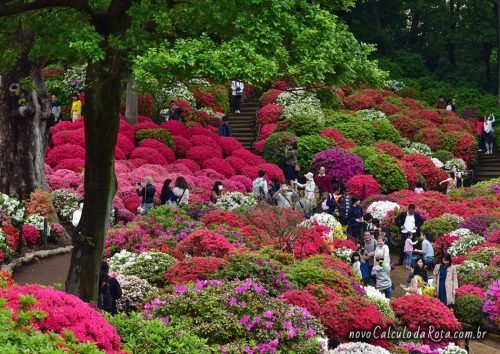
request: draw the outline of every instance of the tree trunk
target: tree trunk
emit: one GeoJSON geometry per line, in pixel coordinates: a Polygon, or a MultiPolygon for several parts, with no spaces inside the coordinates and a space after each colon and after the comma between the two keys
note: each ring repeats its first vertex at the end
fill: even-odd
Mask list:
{"type": "Polygon", "coordinates": [[[413,46],[416,44],[417,40],[420,21],[421,15],[420,16],[420,11],[418,9],[414,9],[412,18],[410,30],[408,36],[408,44],[409,46],[413,46]]]}
{"type": "Polygon", "coordinates": [[[382,27],[379,12],[378,5],[376,0],[370,0],[369,2],[371,14],[372,14],[372,19],[376,29],[379,34],[382,30],[382,27]]]}
{"type": "Polygon", "coordinates": [[[119,125],[119,107],[124,88],[123,80],[128,71],[128,65],[124,54],[107,46],[103,46],[107,48],[104,60],[94,63],[90,63],[87,69],[86,102],[84,107],[86,146],[86,157],[84,185],[84,207],[81,220],[73,235],[73,247],[70,269],[66,283],[66,291],[79,297],[86,302],[95,302],[97,295],[97,288],[99,268],[102,260],[104,241],[108,231],[109,221],[113,198],[116,192],[116,179],[114,169],[114,153],[119,125]]]}
{"type": "Polygon", "coordinates": [[[23,200],[29,198],[31,192],[37,189],[46,189],[44,165],[49,128],[53,120],[51,113],[50,101],[47,92],[41,73],[42,63],[33,63],[29,60],[28,55],[33,39],[31,31],[21,29],[18,38],[25,49],[11,70],[3,75],[0,89],[0,191],[6,194],[17,197],[23,200]]]}
{"type": "Polygon", "coordinates": [[[497,59],[498,79],[498,105],[500,108],[500,0],[497,0],[495,4],[496,5],[497,13],[497,40],[498,38],[497,47],[497,59]]]}
{"type": "Polygon", "coordinates": [[[125,118],[128,123],[132,125],[138,123],[138,99],[137,94],[135,90],[135,77],[132,75],[131,79],[128,81],[126,89],[126,103],[125,118]]]}
{"type": "Polygon", "coordinates": [[[491,70],[491,66],[490,59],[493,48],[492,44],[488,42],[483,43],[483,44],[480,52],[484,62],[485,68],[485,77],[488,90],[489,91],[491,92],[492,88],[495,85],[492,85],[491,70]]]}

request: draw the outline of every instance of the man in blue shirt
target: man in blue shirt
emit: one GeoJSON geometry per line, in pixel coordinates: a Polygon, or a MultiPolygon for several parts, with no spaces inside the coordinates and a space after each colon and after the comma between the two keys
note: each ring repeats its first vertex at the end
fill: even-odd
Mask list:
{"type": "MultiPolygon", "coordinates": [[[[414,250],[414,252],[422,254],[423,260],[425,265],[430,266],[434,265],[434,251],[433,247],[431,243],[427,238],[425,234],[421,233],[420,238],[422,241],[422,249],[420,250],[414,250]]],[[[414,256],[411,263],[415,262],[418,257],[419,256],[414,256]]]]}

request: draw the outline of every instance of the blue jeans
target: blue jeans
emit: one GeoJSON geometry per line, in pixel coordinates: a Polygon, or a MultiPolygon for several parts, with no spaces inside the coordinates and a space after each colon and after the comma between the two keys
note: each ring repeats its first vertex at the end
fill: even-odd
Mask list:
{"type": "Polygon", "coordinates": [[[390,299],[392,296],[392,286],[389,287],[385,289],[379,289],[379,291],[383,293],[387,299],[390,299]]]}
{"type": "Polygon", "coordinates": [[[406,265],[408,268],[411,267],[412,263],[413,255],[412,257],[413,252],[411,251],[407,251],[406,254],[406,265]]]}
{"type": "Polygon", "coordinates": [[[154,207],[154,203],[141,203],[141,208],[144,210],[143,213],[140,214],[144,215],[147,214],[149,210],[153,208],[154,207]]]}

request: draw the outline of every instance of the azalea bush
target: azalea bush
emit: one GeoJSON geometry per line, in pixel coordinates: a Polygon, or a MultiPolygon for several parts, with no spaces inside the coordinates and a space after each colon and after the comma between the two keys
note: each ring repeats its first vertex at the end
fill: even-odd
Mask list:
{"type": "Polygon", "coordinates": [[[494,323],[498,327],[500,324],[500,280],[496,280],[489,286],[485,295],[485,299],[483,307],[483,311],[488,315],[488,319],[494,323]]]}
{"type": "Polygon", "coordinates": [[[424,222],[420,230],[434,240],[453,231],[457,229],[464,219],[461,217],[453,214],[445,213],[438,217],[424,221],[424,222]]]}
{"type": "Polygon", "coordinates": [[[328,354],[360,354],[364,353],[377,354],[389,354],[390,352],[384,348],[366,343],[358,342],[352,342],[348,343],[344,343],[339,345],[336,349],[328,351],[328,354]]]}
{"type": "Polygon", "coordinates": [[[393,202],[387,201],[376,201],[369,205],[369,206],[366,210],[366,212],[370,213],[373,217],[379,219],[382,223],[386,217],[387,217],[389,212],[392,211],[396,210],[400,208],[398,204],[393,202]]]}
{"type": "Polygon", "coordinates": [[[457,319],[461,322],[476,326],[481,324],[481,315],[483,303],[482,299],[476,296],[472,295],[464,295],[457,298],[455,304],[454,309],[457,319]]]}
{"type": "Polygon", "coordinates": [[[364,168],[366,172],[374,177],[380,185],[381,191],[387,193],[397,190],[408,188],[406,177],[402,169],[400,164],[388,155],[381,154],[379,155],[375,155],[364,161],[364,168]]]}
{"type": "Polygon", "coordinates": [[[122,270],[122,274],[127,275],[132,275],[148,281],[152,285],[161,288],[167,284],[163,275],[168,269],[172,265],[178,260],[168,254],[160,252],[149,251],[141,254],[134,259],[133,262],[122,270]]]}
{"type": "Polygon", "coordinates": [[[372,196],[380,194],[380,186],[378,182],[370,175],[359,174],[348,179],[346,184],[349,189],[351,195],[357,198],[362,199],[368,198],[372,196]]]}
{"type": "Polygon", "coordinates": [[[234,192],[230,193],[226,193],[217,201],[216,206],[221,209],[229,211],[235,210],[244,207],[250,207],[256,203],[253,195],[249,194],[244,194],[240,192],[234,192]]]}
{"type": "Polygon", "coordinates": [[[195,282],[199,280],[205,280],[214,277],[217,272],[221,271],[228,266],[228,262],[220,258],[212,257],[188,257],[180,261],[169,267],[167,272],[165,273],[165,277],[169,284],[175,285],[186,284],[190,282],[195,282]]]}
{"type": "Polygon", "coordinates": [[[331,148],[314,155],[310,167],[311,170],[316,171],[322,166],[324,166],[328,177],[337,182],[347,182],[352,177],[356,175],[360,175],[364,173],[363,162],[359,157],[341,148],[331,148]]]}
{"type": "MultiPolygon", "coordinates": [[[[297,137],[298,153],[298,162],[300,166],[306,170],[310,165],[310,169],[314,170],[314,166],[310,163],[316,158],[315,155],[332,147],[335,143],[330,139],[325,137],[313,135],[304,135],[306,136],[297,137]]],[[[357,170],[357,164],[353,167],[357,170]]]]}
{"type": "Polygon", "coordinates": [[[119,283],[122,290],[122,297],[117,300],[117,307],[118,311],[123,312],[127,310],[132,311],[140,311],[143,304],[153,297],[158,294],[159,290],[155,287],[149,284],[147,280],[131,275],[122,275],[120,274],[115,277],[119,283]]]}
{"type": "Polygon", "coordinates": [[[222,235],[213,231],[205,229],[200,229],[190,234],[177,245],[177,251],[182,254],[199,257],[217,257],[221,258],[233,249],[233,245],[222,235]]]}
{"type": "Polygon", "coordinates": [[[476,234],[471,234],[459,238],[458,240],[454,241],[450,247],[449,246],[448,252],[453,256],[458,256],[466,254],[470,250],[474,247],[484,242],[484,238],[480,235],[476,234]]]}

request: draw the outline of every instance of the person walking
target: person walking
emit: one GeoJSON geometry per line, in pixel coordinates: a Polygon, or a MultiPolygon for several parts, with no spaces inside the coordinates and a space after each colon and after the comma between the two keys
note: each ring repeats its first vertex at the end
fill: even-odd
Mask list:
{"type": "Polygon", "coordinates": [[[413,240],[420,235],[420,228],[423,224],[423,220],[419,213],[415,212],[416,208],[414,204],[410,204],[407,211],[402,213],[397,217],[395,221],[395,225],[400,228],[400,254],[399,261],[397,265],[403,265],[404,256],[405,256],[404,248],[405,242],[407,235],[411,235],[413,240]]]}
{"type": "Polygon", "coordinates": [[[284,163],[285,167],[284,170],[285,178],[288,183],[297,181],[298,173],[300,170],[300,165],[298,165],[298,148],[296,142],[293,142],[285,147],[285,156],[284,163]]]}
{"type": "Polygon", "coordinates": [[[326,175],[326,170],[324,166],[321,166],[319,170],[317,175],[313,178],[319,191],[320,198],[321,200],[325,200],[327,198],[328,194],[333,192],[332,187],[331,179],[326,175]]]}
{"type": "Polygon", "coordinates": [[[456,176],[454,172],[449,172],[449,177],[446,179],[438,183],[440,184],[447,183],[446,195],[447,194],[448,194],[457,188],[457,183],[456,176]]]}
{"type": "MultiPolygon", "coordinates": [[[[420,238],[422,242],[422,249],[418,250],[418,249],[413,251],[422,255],[423,261],[426,266],[432,266],[434,263],[434,250],[432,244],[427,238],[425,234],[421,233],[420,238]]],[[[415,262],[417,258],[419,257],[417,256],[413,256],[415,262]]]]}
{"type": "Polygon", "coordinates": [[[187,205],[189,201],[189,186],[185,178],[181,176],[178,176],[175,182],[175,186],[173,190],[174,195],[176,196],[176,200],[171,204],[171,206],[176,208],[180,206],[187,205]]]}
{"type": "Polygon", "coordinates": [[[160,201],[161,205],[166,205],[170,203],[171,202],[175,202],[176,198],[175,194],[174,194],[172,189],[171,186],[172,179],[166,179],[164,182],[160,195],[160,201]]]}
{"type": "Polygon", "coordinates": [[[360,199],[353,197],[352,200],[352,205],[349,210],[348,215],[348,223],[350,235],[355,238],[359,242],[363,241],[361,239],[363,231],[363,227],[364,223],[362,210],[360,206],[360,199]]]}
{"type": "Polygon", "coordinates": [[[136,184],[136,189],[137,195],[141,197],[141,203],[138,211],[143,215],[147,214],[149,210],[154,207],[154,197],[156,190],[152,182],[152,178],[148,176],[144,180],[145,184],[142,188],[142,184],[140,182],[136,184]]]}
{"type": "Polygon", "coordinates": [[[373,267],[371,275],[376,277],[376,284],[375,286],[377,290],[384,294],[387,299],[390,299],[392,295],[392,282],[390,274],[391,270],[390,264],[386,263],[383,257],[379,257],[375,254],[376,261],[373,267]]]}
{"type": "Polygon", "coordinates": [[[60,123],[62,112],[61,105],[56,95],[54,93],[51,97],[51,111],[55,119],[55,123],[56,125],[59,121],[60,123]]]}
{"type": "Polygon", "coordinates": [[[449,253],[445,253],[442,258],[441,264],[437,264],[435,268],[433,273],[435,281],[435,285],[437,288],[437,296],[440,301],[444,304],[449,307],[453,307],[455,303],[456,290],[458,289],[458,280],[456,268],[452,263],[452,258],[449,253]]]}
{"type": "Polygon", "coordinates": [[[214,184],[211,194],[211,195],[210,199],[212,203],[216,204],[218,200],[222,197],[223,191],[223,185],[221,181],[216,181],[214,184]]]}
{"type": "Polygon", "coordinates": [[[413,257],[413,252],[414,248],[413,246],[417,244],[417,241],[413,241],[412,239],[412,235],[411,233],[407,233],[404,247],[404,251],[406,255],[406,268],[409,269],[411,268],[411,264],[413,257]]]}
{"type": "Polygon", "coordinates": [[[242,97],[244,92],[244,84],[239,78],[235,77],[232,81],[231,86],[233,102],[233,109],[234,113],[239,114],[240,114],[240,110],[242,97]]]}
{"type": "Polygon", "coordinates": [[[484,123],[484,128],[485,142],[486,150],[485,154],[493,154],[494,144],[494,133],[493,126],[492,126],[495,121],[495,117],[493,113],[490,113],[489,117],[488,118],[484,123]]]}
{"type": "Polygon", "coordinates": [[[259,170],[258,172],[258,176],[253,182],[253,193],[254,197],[257,202],[262,202],[267,200],[268,192],[268,187],[267,182],[264,177],[265,175],[265,171],[263,170],[259,170]]]}
{"type": "Polygon", "coordinates": [[[339,220],[343,226],[344,226],[348,225],[349,221],[349,211],[352,205],[352,198],[347,187],[343,187],[342,189],[341,187],[341,195],[339,203],[339,212],[340,220],[339,220]]]}
{"type": "Polygon", "coordinates": [[[100,267],[99,280],[98,297],[97,306],[99,309],[110,313],[110,314],[114,315],[118,314],[116,301],[121,298],[122,294],[122,290],[120,285],[118,281],[113,277],[109,277],[109,264],[103,260],[100,267]]]}
{"type": "Polygon", "coordinates": [[[230,117],[228,115],[224,115],[222,119],[222,123],[220,127],[219,128],[219,136],[224,137],[231,137],[232,135],[232,131],[229,122],[230,117]]]}

